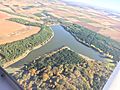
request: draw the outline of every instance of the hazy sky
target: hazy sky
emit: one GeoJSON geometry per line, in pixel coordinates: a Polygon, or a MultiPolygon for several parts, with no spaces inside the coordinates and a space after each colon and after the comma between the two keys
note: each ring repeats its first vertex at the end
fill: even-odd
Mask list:
{"type": "Polygon", "coordinates": [[[70,1],[83,2],[88,4],[97,6],[106,8],[116,11],[120,12],[120,0],[67,0],[65,1],[70,1]]]}

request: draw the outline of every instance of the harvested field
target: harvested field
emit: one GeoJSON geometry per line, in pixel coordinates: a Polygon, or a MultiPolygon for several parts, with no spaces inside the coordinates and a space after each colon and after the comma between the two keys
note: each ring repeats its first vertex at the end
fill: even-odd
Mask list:
{"type": "Polygon", "coordinates": [[[40,5],[39,4],[40,9],[35,3],[34,5],[34,0],[27,1],[19,0],[21,1],[11,0],[5,0],[4,2],[0,4],[1,9],[5,10],[10,11],[11,8],[6,7],[5,5],[8,5],[14,9],[16,13],[20,13],[18,14],[23,15],[28,16],[28,15],[33,17],[34,18],[29,18],[13,15],[9,15],[9,13],[6,17],[6,14],[1,12],[0,13],[0,19],[5,19],[9,17],[14,18],[14,17],[19,18],[23,18],[23,19],[35,22],[39,22],[39,23],[43,24],[44,20],[43,22],[42,19],[34,16],[33,14],[38,12],[47,11],[47,13],[52,15],[58,18],[62,18],[68,21],[79,24],[91,30],[96,32],[100,32],[102,35],[109,36],[113,39],[118,40],[116,41],[120,40],[118,36],[119,36],[120,36],[119,31],[118,33],[120,25],[119,24],[120,22],[119,17],[115,17],[110,15],[109,16],[107,12],[102,12],[104,11],[97,10],[88,6],[84,7],[77,7],[70,5],[65,4],[67,3],[61,2],[49,2],[42,0],[38,0],[40,5]],[[23,9],[23,7],[31,7],[32,5],[32,8],[27,9],[23,9]],[[114,35],[113,35],[109,33],[113,32],[114,35]],[[105,28],[107,28],[107,30],[102,30],[105,28]],[[115,29],[112,32],[111,30],[111,29],[115,29]],[[115,36],[116,34],[117,36],[115,36]],[[37,21],[38,20],[40,21],[37,21]],[[103,31],[100,31],[101,30],[103,31]]]}
{"type": "Polygon", "coordinates": [[[84,27],[96,32],[97,32],[101,29],[99,27],[95,27],[86,23],[78,21],[79,22],[74,22],[77,24],[84,26],[84,27]]]}
{"type": "Polygon", "coordinates": [[[10,15],[6,13],[0,11],[0,21],[2,19],[6,19],[10,18],[10,15]]]}
{"type": "Polygon", "coordinates": [[[39,32],[39,28],[38,27],[34,27],[28,26],[30,27],[22,25],[17,23],[6,20],[0,20],[0,44],[3,44],[8,43],[22,39],[25,39],[23,38],[28,37],[38,32],[39,32]]]}
{"type": "Polygon", "coordinates": [[[101,30],[97,33],[99,33],[105,36],[110,37],[113,39],[117,41],[120,41],[120,31],[119,31],[112,29],[110,29],[106,30],[108,29],[104,30],[101,30]],[[107,31],[109,30],[109,32],[107,31]],[[113,37],[111,37],[111,36],[112,36],[113,37]]]}

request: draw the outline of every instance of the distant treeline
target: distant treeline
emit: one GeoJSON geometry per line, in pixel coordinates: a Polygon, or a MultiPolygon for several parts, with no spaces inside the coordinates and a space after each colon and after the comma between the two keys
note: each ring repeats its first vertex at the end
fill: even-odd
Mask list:
{"type": "Polygon", "coordinates": [[[55,24],[57,24],[65,20],[62,18],[58,18],[50,14],[45,10],[44,10],[41,12],[35,13],[34,15],[38,17],[45,17],[42,19],[44,22],[45,23],[50,23],[54,25],[55,24]]]}
{"type": "Polygon", "coordinates": [[[29,50],[34,49],[32,48],[40,44],[41,44],[41,45],[50,38],[51,38],[52,34],[52,30],[47,26],[43,25],[38,24],[40,23],[35,23],[31,22],[21,19],[18,18],[17,20],[17,18],[13,19],[15,18],[11,19],[10,20],[26,25],[35,26],[40,27],[40,31],[38,33],[24,39],[10,43],[5,44],[1,45],[0,46],[0,54],[2,58],[0,60],[0,65],[2,65],[7,62],[9,62],[9,61],[14,59],[18,57],[24,53],[25,53],[26,50],[29,50]]]}
{"type": "Polygon", "coordinates": [[[8,20],[22,24],[29,26],[33,26],[40,27],[42,25],[39,23],[35,22],[31,22],[27,20],[25,20],[21,18],[12,18],[8,19],[8,20]]]}
{"type": "Polygon", "coordinates": [[[114,59],[115,61],[119,61],[120,59],[120,43],[116,41],[111,39],[108,37],[106,37],[102,35],[92,31],[86,28],[84,28],[84,27],[77,24],[71,24],[65,23],[61,25],[65,28],[65,30],[72,34],[75,38],[75,39],[84,44],[98,51],[104,55],[104,56],[114,59]]]}

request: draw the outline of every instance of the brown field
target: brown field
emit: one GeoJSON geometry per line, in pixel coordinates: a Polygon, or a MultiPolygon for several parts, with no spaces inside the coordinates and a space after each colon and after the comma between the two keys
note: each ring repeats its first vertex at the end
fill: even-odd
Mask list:
{"type": "Polygon", "coordinates": [[[120,31],[119,31],[112,29],[107,29],[105,30],[101,30],[97,33],[99,33],[105,36],[110,37],[112,36],[112,40],[113,39],[117,41],[120,41],[120,31]],[[107,31],[109,30],[109,32],[107,31]]]}
{"type": "MultiPolygon", "coordinates": [[[[24,25],[22,25],[18,23],[12,22],[5,19],[7,19],[11,18],[12,16],[12,18],[16,17],[17,18],[21,18],[20,16],[11,15],[7,13],[0,11],[0,44],[10,43],[11,42],[23,39],[32,35],[38,32],[39,32],[40,29],[37,27],[31,27],[33,26],[29,27],[24,25]]],[[[35,21],[30,19],[29,19],[31,21],[35,21]]],[[[27,19],[25,18],[23,18],[23,19],[27,19]]]]}
{"type": "Polygon", "coordinates": [[[97,32],[101,29],[99,27],[95,27],[91,25],[90,25],[79,21],[74,23],[79,24],[83,26],[84,26],[84,27],[96,32],[97,32]]]}
{"type": "Polygon", "coordinates": [[[53,15],[57,17],[61,17],[71,22],[79,24],[91,30],[99,33],[103,35],[111,38],[115,40],[120,42],[120,33],[118,27],[120,27],[120,23],[119,25],[120,21],[119,22],[118,18],[112,18],[109,16],[105,15],[105,12],[101,12],[88,7],[88,9],[80,8],[67,5],[65,5],[61,3],[57,5],[55,3],[54,5],[50,3],[47,3],[49,4],[45,6],[51,8],[54,10],[47,10],[53,15]],[[82,21],[82,19],[86,19],[86,21],[82,21]],[[107,28],[106,30],[102,30],[105,28],[107,28]],[[81,20],[77,18],[82,18],[81,20]],[[89,22],[90,19],[91,22],[89,22]],[[88,18],[88,22],[87,21],[88,18]],[[116,26],[117,24],[117,28],[116,26]]]}
{"type": "MultiPolygon", "coordinates": [[[[41,3],[41,6],[39,5],[38,4],[39,8],[34,7],[26,10],[22,9],[23,6],[34,6],[34,2],[36,2],[33,0],[28,1],[24,0],[16,1],[18,0],[7,0],[2,3],[4,4],[0,4],[0,7],[4,7],[3,6],[8,9],[12,9],[4,6],[7,5],[8,5],[14,9],[16,13],[20,13],[21,14],[35,16],[32,14],[42,12],[44,10],[45,10],[50,14],[58,18],[63,18],[68,21],[79,24],[91,30],[99,33],[105,36],[110,37],[115,40],[120,42],[120,31],[119,33],[120,22],[119,18],[115,17],[114,17],[107,15],[108,13],[102,11],[96,10],[93,8],[88,7],[86,6],[85,8],[72,6],[66,4],[62,2],[49,2],[45,0],[36,0],[37,3],[38,1],[40,5],[41,3]],[[14,5],[18,5],[18,8],[14,7],[14,5]],[[105,29],[107,30],[104,30],[105,29]]],[[[26,19],[32,21],[37,21],[34,19],[22,17],[24,19],[26,19]]],[[[6,16],[5,16],[0,13],[0,17],[2,18],[6,18],[6,16]]],[[[43,23],[41,19],[38,18],[39,22],[43,23]]],[[[20,16],[10,15],[13,17],[18,17],[20,16]]]]}
{"type": "Polygon", "coordinates": [[[0,21],[2,19],[6,19],[10,18],[10,15],[3,12],[0,12],[0,21]]]}
{"type": "Polygon", "coordinates": [[[18,23],[13,22],[6,20],[4,20],[10,18],[9,14],[4,13],[0,12],[0,44],[10,43],[11,42],[23,39],[32,35],[38,32],[39,32],[40,29],[38,27],[34,27],[28,26],[30,27],[23,25],[22,25],[18,23]]]}

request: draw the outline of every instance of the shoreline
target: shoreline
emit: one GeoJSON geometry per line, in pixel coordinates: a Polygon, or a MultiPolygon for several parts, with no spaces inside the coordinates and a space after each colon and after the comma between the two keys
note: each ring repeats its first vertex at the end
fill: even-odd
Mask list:
{"type": "MultiPolygon", "coordinates": [[[[63,46],[51,52],[45,54],[45,57],[49,57],[58,52],[62,50],[67,49],[72,51],[76,53],[76,52],[69,47],[67,46],[63,46]]],[[[87,60],[93,61],[97,61],[94,59],[92,59],[86,56],[79,53],[77,53],[79,56],[87,60]]]]}
{"type": "MultiPolygon", "coordinates": [[[[49,57],[58,52],[64,49],[68,49],[74,52],[74,50],[73,50],[67,46],[63,46],[53,51],[47,52],[49,53],[44,54],[44,57],[49,57]]],[[[10,73],[15,73],[15,72],[20,70],[20,68],[24,67],[22,66],[18,68],[14,68],[10,67],[5,68],[6,71],[10,73]]],[[[86,56],[79,53],[77,53],[78,55],[84,59],[86,59],[88,61],[96,61],[95,59],[92,59],[86,56]]],[[[34,60],[41,58],[39,57],[35,59],[34,60]]],[[[106,63],[110,63],[108,60],[106,63]]],[[[98,62],[103,62],[101,61],[97,61],[98,62]]],[[[110,64],[113,65],[113,63],[110,64]]],[[[38,45],[37,47],[39,48],[38,45]]],[[[36,46],[35,48],[37,49],[36,46]]],[[[50,41],[50,40],[49,39],[49,41],[50,41]]],[[[76,52],[75,51],[75,53],[76,53],[76,52]]]]}
{"type": "MultiPolygon", "coordinates": [[[[65,29],[68,33],[69,33],[80,43],[81,43],[86,46],[89,47],[102,55],[103,58],[107,58],[112,60],[113,58],[113,56],[109,54],[105,53],[100,49],[94,46],[95,45],[90,45],[84,41],[80,40],[78,37],[74,36],[75,35],[65,29]]],[[[64,27],[63,26],[63,28],[64,28],[64,27]]]]}
{"type": "Polygon", "coordinates": [[[50,28],[52,31],[52,36],[46,40],[42,43],[36,46],[31,49],[26,50],[24,53],[15,59],[8,62],[3,65],[3,68],[7,69],[8,67],[9,69],[9,66],[19,61],[27,56],[30,52],[39,48],[43,46],[49,42],[49,40],[50,42],[53,37],[54,37],[54,33],[52,29],[50,28]]]}

